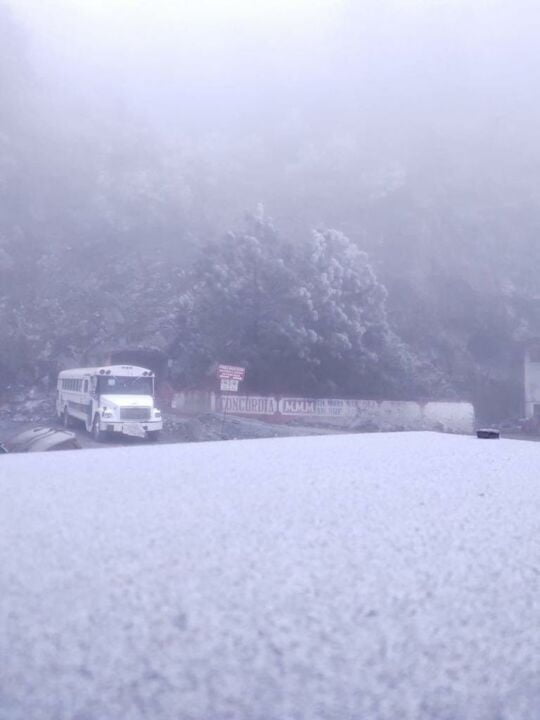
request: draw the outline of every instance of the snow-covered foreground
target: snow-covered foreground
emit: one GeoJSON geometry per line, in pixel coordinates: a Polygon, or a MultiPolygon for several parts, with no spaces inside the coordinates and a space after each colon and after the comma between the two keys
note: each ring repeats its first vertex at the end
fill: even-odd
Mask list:
{"type": "Polygon", "coordinates": [[[540,444],[513,441],[479,441],[473,438],[420,433],[283,439],[6,456],[0,459],[0,720],[10,720],[496,720],[532,720],[540,716],[540,444]]]}

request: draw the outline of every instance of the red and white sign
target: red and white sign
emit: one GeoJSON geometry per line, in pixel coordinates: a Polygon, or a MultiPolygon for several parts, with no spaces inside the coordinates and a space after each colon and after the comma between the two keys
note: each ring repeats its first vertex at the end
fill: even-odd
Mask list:
{"type": "Polygon", "coordinates": [[[217,408],[221,409],[222,411],[230,414],[267,415],[271,416],[276,414],[278,406],[277,401],[274,397],[254,396],[240,396],[224,395],[218,398],[217,408]]]}
{"type": "Polygon", "coordinates": [[[217,371],[218,378],[221,380],[235,380],[239,382],[244,380],[245,376],[245,368],[236,366],[223,365],[219,364],[217,371]]]}

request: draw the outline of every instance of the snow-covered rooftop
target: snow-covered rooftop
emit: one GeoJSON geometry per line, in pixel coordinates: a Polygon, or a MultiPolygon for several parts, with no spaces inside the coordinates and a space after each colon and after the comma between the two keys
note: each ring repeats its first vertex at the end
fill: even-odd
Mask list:
{"type": "Polygon", "coordinates": [[[540,709],[540,444],[419,433],[283,439],[4,456],[0,460],[0,720],[471,720],[533,720],[540,709]]]}

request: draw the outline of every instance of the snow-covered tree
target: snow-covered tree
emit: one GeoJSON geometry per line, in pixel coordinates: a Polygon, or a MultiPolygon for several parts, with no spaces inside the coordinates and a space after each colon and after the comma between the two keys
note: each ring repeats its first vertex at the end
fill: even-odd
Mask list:
{"type": "Polygon", "coordinates": [[[229,234],[224,240],[207,245],[196,263],[190,289],[182,298],[178,337],[173,349],[180,381],[197,385],[216,362],[236,363],[248,366],[248,387],[259,392],[264,390],[312,393],[339,392],[367,396],[396,391],[391,385],[406,372],[406,358],[397,339],[388,326],[385,309],[386,291],[378,281],[366,255],[343,234],[333,230],[315,230],[307,240],[292,245],[281,241],[270,221],[259,217],[250,219],[246,232],[229,234]]]}

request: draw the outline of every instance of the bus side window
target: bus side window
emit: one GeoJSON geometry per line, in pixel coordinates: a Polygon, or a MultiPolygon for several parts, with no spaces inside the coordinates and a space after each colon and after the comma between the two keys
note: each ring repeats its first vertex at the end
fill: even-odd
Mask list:
{"type": "Polygon", "coordinates": [[[84,380],[84,384],[83,391],[85,394],[88,393],[88,380],[84,380]]]}

